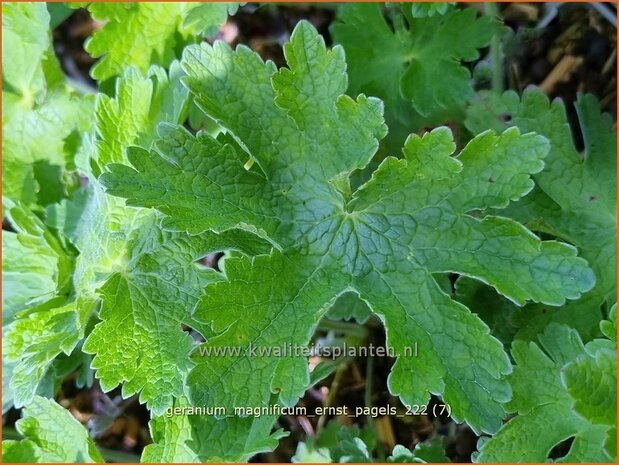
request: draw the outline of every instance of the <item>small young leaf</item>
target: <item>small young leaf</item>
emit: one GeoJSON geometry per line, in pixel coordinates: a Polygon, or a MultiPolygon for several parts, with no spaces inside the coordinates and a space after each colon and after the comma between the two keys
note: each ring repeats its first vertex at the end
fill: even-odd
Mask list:
{"type": "Polygon", "coordinates": [[[408,449],[400,445],[396,445],[393,450],[391,455],[386,462],[393,463],[449,463],[450,461],[446,454],[440,438],[434,438],[433,440],[423,443],[419,443],[411,450],[408,449]]]}
{"type": "Polygon", "coordinates": [[[40,385],[44,379],[47,370],[55,358],[61,353],[70,354],[80,340],[80,330],[76,308],[74,303],[58,308],[38,311],[28,316],[15,320],[7,329],[7,333],[3,339],[3,355],[9,363],[16,362],[12,370],[11,385],[15,406],[19,408],[30,403],[38,391],[40,385]]]}
{"type": "Polygon", "coordinates": [[[167,68],[175,57],[174,52],[179,37],[185,41],[193,41],[201,33],[211,34],[227,20],[228,13],[233,14],[238,7],[238,3],[215,3],[203,6],[199,3],[183,2],[164,3],[160,2],[144,3],[121,2],[112,5],[94,2],[89,4],[88,9],[97,21],[108,21],[85,45],[86,50],[94,57],[103,56],[92,69],[91,73],[94,78],[102,81],[122,74],[127,67],[135,67],[144,74],[153,63],[167,68]]]}
{"type": "Polygon", "coordinates": [[[187,91],[179,81],[183,73],[178,62],[171,62],[169,75],[160,67],[152,66],[145,78],[133,68],[128,68],[116,82],[115,98],[111,98],[104,94],[99,94],[96,104],[96,126],[99,139],[97,143],[97,161],[102,167],[108,163],[127,163],[126,152],[128,146],[136,145],[149,148],[156,133],[156,125],[163,122],[176,123],[181,122],[187,101],[187,91]]]}
{"type": "Polygon", "coordinates": [[[4,463],[70,463],[75,462],[82,463],[103,462],[102,457],[85,429],[69,412],[52,400],[37,396],[23,411],[23,418],[16,423],[17,430],[25,437],[22,441],[6,440],[2,442],[2,458],[4,463]]]}
{"type": "MultiPolygon", "coordinates": [[[[345,48],[350,78],[350,91],[352,95],[361,92],[377,96],[384,100],[386,109],[386,120],[390,130],[389,142],[394,141],[388,147],[392,156],[410,131],[419,129],[427,123],[436,123],[447,115],[451,118],[457,117],[460,108],[473,94],[470,72],[462,63],[477,60],[481,48],[488,46],[497,26],[493,18],[486,16],[479,18],[475,9],[453,9],[442,14],[419,16],[419,5],[402,4],[403,13],[393,12],[390,26],[384,16],[382,3],[348,3],[338,9],[337,19],[332,28],[334,40],[345,48]]],[[[433,3],[435,10],[448,3],[433,3]]]]}
{"type": "Polygon", "coordinates": [[[512,352],[516,365],[510,380],[515,397],[507,406],[509,411],[517,413],[496,435],[481,446],[477,462],[546,462],[552,448],[563,440],[574,438],[568,454],[560,460],[566,462],[613,462],[615,451],[605,446],[616,429],[616,345],[614,341],[604,340],[594,340],[585,346],[575,331],[565,326],[552,323],[539,338],[540,343],[517,341],[513,343],[512,352]]]}

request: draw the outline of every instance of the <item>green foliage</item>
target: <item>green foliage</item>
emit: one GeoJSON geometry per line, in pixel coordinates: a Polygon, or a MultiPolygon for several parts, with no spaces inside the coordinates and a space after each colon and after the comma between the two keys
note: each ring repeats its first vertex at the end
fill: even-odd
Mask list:
{"type": "Polygon", "coordinates": [[[456,2],[426,2],[422,3],[416,2],[411,5],[411,13],[414,18],[419,18],[430,17],[436,15],[442,15],[449,11],[450,5],[454,5],[456,2]]]}
{"type": "MultiPolygon", "coordinates": [[[[500,29],[496,20],[447,3],[407,5],[346,4],[339,7],[332,30],[336,44],[331,50],[309,22],[299,21],[284,49],[286,65],[280,68],[241,44],[234,50],[221,41],[206,42],[238,7],[238,3],[90,3],[86,9],[103,24],[86,43],[86,50],[99,60],[90,71],[97,84],[96,94],[66,78],[54,54],[50,30],[70,12],[54,6],[52,24],[45,4],[3,3],[3,411],[24,407],[17,429],[25,439],[3,441],[4,462],[82,462],[102,460],[86,430],[53,399],[66,382],[88,388],[96,377],[104,393],[118,388],[122,398],[136,396],[149,410],[152,443],[143,450],[143,462],[245,461],[275,448],[285,432],[276,429],[278,414],[240,415],[233,407],[292,407],[309,388],[332,373],[338,362],[322,362],[310,371],[307,358],[272,351],[314,342],[316,329],[353,326],[359,331],[341,339],[357,343],[381,321],[388,346],[397,354],[386,387],[405,404],[425,405],[434,394],[450,405],[453,418],[480,434],[478,461],[545,461],[559,442],[574,438],[564,461],[611,461],[616,455],[616,179],[616,135],[609,117],[601,113],[594,96],[579,96],[576,106],[586,150],[581,154],[572,139],[562,102],[551,102],[539,91],[475,94],[467,67],[500,29]],[[447,120],[458,123],[472,98],[458,141],[445,126],[421,132],[420,127],[447,120]],[[190,414],[191,408],[225,407],[224,414],[190,414]],[[203,265],[206,256],[224,252],[215,269],[203,265]],[[411,345],[420,348],[416,357],[404,355],[411,345]],[[241,349],[210,357],[209,350],[241,349]],[[207,121],[208,131],[192,132],[207,121]]],[[[298,446],[295,461],[448,462],[440,440],[382,450],[373,428],[344,427],[333,421],[298,446]]]]}
{"type": "MultiPolygon", "coordinates": [[[[512,204],[501,213],[524,223],[534,230],[555,236],[576,245],[591,265],[596,274],[596,287],[581,299],[562,308],[554,310],[539,307],[526,307],[524,311],[534,318],[526,318],[526,325],[520,325],[533,337],[550,321],[565,323],[579,330],[581,336],[588,340],[598,334],[597,327],[602,311],[606,311],[616,300],[616,132],[608,115],[601,114],[596,99],[590,95],[581,95],[575,104],[585,144],[585,152],[579,153],[575,146],[562,102],[558,101],[550,103],[540,90],[528,89],[520,99],[514,92],[507,92],[501,96],[491,93],[482,93],[467,112],[467,127],[476,133],[490,127],[500,132],[508,127],[517,127],[522,131],[534,130],[550,139],[551,147],[544,170],[534,175],[537,187],[520,202],[512,204]]],[[[508,304],[502,303],[507,312],[515,312],[508,304]]]]}
{"type": "Polygon", "coordinates": [[[353,319],[358,322],[363,324],[369,319],[372,313],[368,305],[355,294],[350,291],[339,296],[326,315],[328,319],[339,320],[349,320],[353,319]]]}
{"type": "Polygon", "coordinates": [[[6,440],[2,442],[2,457],[4,463],[67,463],[76,462],[81,463],[104,462],[84,427],[66,410],[52,400],[36,396],[24,411],[22,419],[17,422],[17,429],[24,439],[20,441],[6,440]]]}
{"type": "Polygon", "coordinates": [[[351,84],[350,89],[351,96],[361,92],[380,97],[385,103],[387,124],[389,128],[389,155],[394,155],[408,134],[428,124],[434,124],[442,120],[459,119],[459,113],[464,104],[473,94],[470,74],[464,63],[478,59],[480,49],[489,45],[491,37],[497,30],[497,25],[492,17],[479,17],[473,8],[446,10],[448,3],[438,3],[403,5],[390,14],[388,23],[383,13],[382,3],[348,3],[338,10],[337,20],[332,27],[333,39],[345,47],[351,84]]]}
{"type": "Polygon", "coordinates": [[[180,79],[182,75],[178,62],[171,62],[169,75],[160,67],[154,66],[149,69],[145,78],[134,68],[127,68],[123,76],[116,81],[115,98],[99,93],[96,108],[96,127],[99,138],[97,142],[97,161],[101,166],[113,162],[126,162],[126,148],[133,145],[150,147],[156,132],[156,125],[162,122],[178,123],[183,120],[187,102],[187,92],[181,84],[180,79]]]}
{"type": "MultiPolygon", "coordinates": [[[[594,277],[572,247],[556,242],[542,242],[519,224],[501,217],[474,218],[466,212],[502,207],[528,193],[534,185],[528,174],[540,172],[548,147],[544,138],[511,130],[499,136],[487,132],[471,141],[456,158],[451,157],[455,148],[450,132],[443,127],[421,137],[411,135],[404,148],[404,160],[389,158],[374,172],[371,180],[352,194],[345,181],[349,172],[366,166],[384,132],[379,101],[360,95],[356,101],[341,94],[347,89],[342,48],[328,51],[314,29],[302,21],[284,48],[289,68],[276,69],[242,46],[235,53],[222,43],[187,47],[182,62],[188,86],[200,107],[233,135],[215,140],[204,133],[194,136],[180,127],[162,126],[157,152],[134,149],[127,154],[135,169],[113,164],[101,179],[110,193],[126,197],[129,205],[156,208],[166,214],[165,227],[194,234],[250,226],[279,246],[271,254],[254,258],[232,257],[225,262],[226,280],[212,284],[193,315],[216,332],[206,346],[270,346],[284,343],[306,345],[319,319],[341,293],[354,289],[386,323],[389,345],[399,354],[411,339],[426,348],[418,359],[399,358],[390,377],[390,389],[408,404],[426,404],[430,392],[441,393],[453,407],[453,418],[466,421],[477,431],[495,431],[500,425],[503,404],[510,392],[501,377],[511,369],[498,341],[489,335],[487,327],[464,307],[447,298],[430,275],[434,272],[457,271],[487,281],[519,305],[530,299],[557,306],[593,287],[594,277]],[[249,90],[244,75],[256,76],[249,90]],[[476,383],[464,384],[457,380],[476,378],[476,383]],[[407,374],[413,370],[419,375],[413,380],[407,374]],[[283,335],[280,327],[294,328],[283,335]],[[255,162],[246,170],[247,159],[255,162]]],[[[213,358],[197,357],[189,379],[192,403],[212,403],[230,408],[236,405],[262,405],[277,393],[282,404],[293,405],[304,391],[310,376],[305,361],[292,357],[249,357],[245,355],[213,358]],[[252,372],[247,384],[239,387],[233,380],[252,372]],[[275,373],[268,383],[262,382],[267,373],[275,373]]]]}
{"type": "Polygon", "coordinates": [[[336,421],[332,421],[315,437],[299,443],[295,454],[292,458],[292,462],[301,463],[370,463],[374,462],[389,463],[447,463],[451,462],[446,456],[439,437],[426,442],[417,444],[414,448],[410,449],[398,444],[393,449],[387,458],[382,451],[376,432],[370,427],[359,428],[358,426],[348,427],[342,425],[336,421]]]}
{"type": "Polygon", "coordinates": [[[99,80],[105,80],[122,74],[126,67],[132,66],[145,73],[152,64],[167,67],[174,58],[176,50],[186,43],[195,41],[202,35],[209,35],[214,33],[238,7],[238,3],[215,3],[205,4],[186,2],[158,2],[144,3],[124,2],[112,4],[93,2],[88,5],[89,10],[95,20],[108,21],[103,28],[94,34],[84,48],[94,57],[102,57],[92,69],[92,76],[99,80]]]}
{"type": "Polygon", "coordinates": [[[3,196],[15,201],[23,202],[26,206],[47,205],[60,199],[75,187],[76,181],[67,174],[74,169],[72,162],[74,144],[67,143],[73,134],[88,131],[92,123],[92,99],[78,96],[68,85],[56,59],[50,39],[49,23],[50,18],[44,3],[24,3],[8,2],[3,4],[2,25],[3,31],[2,104],[2,165],[3,169],[2,186],[3,196]]]}
{"type": "MultiPolygon", "coordinates": [[[[218,419],[211,415],[206,416],[167,415],[158,417],[150,421],[150,428],[154,443],[145,448],[141,458],[142,462],[178,463],[223,462],[245,462],[255,454],[273,450],[277,445],[278,440],[287,434],[280,430],[270,434],[276,418],[268,415],[257,417],[233,417],[218,419]]],[[[185,399],[175,402],[175,408],[190,406],[185,399]]]]}
{"type": "MultiPolygon", "coordinates": [[[[513,343],[512,352],[516,365],[510,380],[514,395],[507,407],[508,411],[518,413],[493,438],[482,443],[477,460],[481,462],[546,462],[552,447],[572,437],[573,442],[566,456],[562,457],[562,462],[610,462],[615,460],[616,450],[616,407],[617,389],[616,332],[607,332],[608,339],[596,339],[584,345],[576,332],[566,326],[552,323],[539,338],[539,343],[518,341],[513,343]]],[[[610,315],[612,325],[616,325],[616,306],[610,315]]]]}
{"type": "Polygon", "coordinates": [[[605,303],[612,305],[616,300],[616,133],[609,115],[601,114],[596,99],[591,95],[581,95],[575,103],[585,145],[585,151],[581,154],[575,147],[567,120],[564,106],[561,101],[550,102],[540,90],[528,89],[521,98],[513,92],[507,92],[501,96],[490,93],[482,93],[468,111],[467,126],[475,133],[491,128],[500,131],[510,127],[517,127],[523,132],[534,131],[550,139],[551,147],[544,170],[534,175],[537,186],[532,193],[520,202],[513,204],[503,212],[539,231],[553,235],[578,246],[595,271],[598,284],[588,297],[596,304],[605,303]]]}
{"type": "Polygon", "coordinates": [[[3,253],[2,258],[3,279],[2,300],[3,325],[10,323],[15,313],[35,307],[63,294],[68,293],[73,265],[72,257],[64,249],[58,240],[41,220],[21,204],[15,204],[6,198],[3,205],[5,214],[12,224],[15,231],[3,231],[2,240],[3,253]],[[23,257],[32,257],[27,262],[23,257]]]}
{"type": "MultiPolygon", "coordinates": [[[[528,89],[521,99],[511,91],[500,96],[490,93],[481,94],[468,111],[467,125],[474,133],[490,127],[500,131],[508,127],[517,127],[524,131],[535,129],[550,140],[551,146],[544,170],[534,175],[536,186],[533,192],[522,201],[509,206],[503,213],[526,223],[533,229],[562,238],[578,246],[596,273],[596,287],[582,299],[553,311],[539,306],[516,309],[497,296],[492,300],[480,299],[478,294],[471,299],[478,302],[472,307],[488,311],[501,308],[519,328],[512,338],[535,341],[539,337],[546,354],[536,345],[515,340],[512,353],[518,365],[513,376],[514,400],[508,405],[521,415],[510,421],[497,436],[482,446],[479,459],[483,461],[545,461],[552,446],[573,436],[574,442],[563,461],[608,461],[616,455],[616,394],[616,355],[614,350],[597,350],[598,346],[608,347],[595,338],[584,347],[574,331],[552,322],[566,324],[577,329],[587,341],[600,333],[594,329],[603,309],[616,301],[616,134],[609,117],[601,114],[596,100],[592,95],[579,96],[576,107],[585,143],[585,152],[580,155],[573,142],[563,104],[558,101],[552,103],[537,89],[528,89]],[[548,382],[535,387],[530,381],[540,376],[546,370],[548,382]],[[571,352],[557,352],[556,344],[573,345],[571,352]],[[551,401],[542,396],[552,391],[559,396],[551,401]],[[517,403],[518,395],[527,397],[531,403],[517,403]]],[[[615,331],[606,330],[605,334],[615,340],[615,331]]],[[[615,310],[610,315],[614,323],[615,310]]]]}
{"type": "Polygon", "coordinates": [[[543,332],[544,328],[552,322],[568,325],[577,330],[584,340],[588,341],[599,335],[599,322],[601,318],[601,310],[591,305],[587,294],[577,301],[567,301],[564,305],[557,307],[535,303],[519,306],[502,296],[493,289],[476,280],[461,275],[455,283],[455,299],[467,306],[481,317],[484,322],[489,326],[493,334],[507,346],[515,339],[530,341],[536,340],[539,333],[543,332]]]}

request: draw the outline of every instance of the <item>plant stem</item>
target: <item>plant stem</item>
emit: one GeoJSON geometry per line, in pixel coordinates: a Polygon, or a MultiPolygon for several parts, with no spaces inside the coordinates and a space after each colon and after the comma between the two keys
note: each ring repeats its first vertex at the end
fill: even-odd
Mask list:
{"type": "MultiPolygon", "coordinates": [[[[325,408],[325,413],[335,400],[339,387],[340,381],[347,368],[348,364],[345,363],[338,366],[337,368],[326,399],[323,405],[325,408]]],[[[325,424],[327,419],[326,412],[325,414],[321,415],[317,422],[316,433],[317,438],[325,424]]]]}
{"type": "MultiPolygon", "coordinates": [[[[371,408],[372,406],[373,375],[374,369],[374,357],[368,355],[366,363],[366,377],[364,397],[364,403],[367,408],[371,408]]],[[[369,425],[373,425],[374,421],[373,417],[370,415],[367,416],[367,421],[369,425]]]]}
{"type": "MultiPolygon", "coordinates": [[[[498,93],[502,93],[503,89],[503,69],[501,45],[499,33],[495,32],[491,40],[490,49],[492,72],[492,89],[498,93]]],[[[486,14],[495,18],[499,18],[499,13],[497,5],[495,2],[489,2],[485,4],[486,14]]]]}

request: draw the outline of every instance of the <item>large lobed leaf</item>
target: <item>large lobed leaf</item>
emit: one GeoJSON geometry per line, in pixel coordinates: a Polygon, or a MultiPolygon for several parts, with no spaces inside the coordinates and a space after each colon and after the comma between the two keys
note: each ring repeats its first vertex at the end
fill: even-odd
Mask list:
{"type": "MultiPolygon", "coordinates": [[[[450,299],[435,279],[436,273],[459,272],[474,291],[486,283],[516,304],[560,305],[593,287],[593,275],[571,247],[555,241],[542,242],[516,221],[487,214],[509,215],[531,227],[580,246],[598,274],[597,287],[581,301],[593,308],[614,301],[614,185],[616,147],[608,118],[601,116],[593,97],[582,97],[577,104],[587,151],[581,159],[569,137],[563,109],[531,91],[520,101],[512,95],[488,96],[470,111],[468,125],[475,133],[492,126],[501,134],[480,133],[457,156],[450,132],[444,128],[406,139],[402,159],[387,158],[364,186],[351,193],[349,174],[367,166],[385,133],[382,103],[375,98],[343,96],[348,87],[343,48],[328,50],[313,28],[302,21],[284,50],[289,68],[278,69],[242,46],[234,52],[220,42],[186,48],[181,68],[173,59],[177,46],[213,31],[237,6],[230,4],[152,4],[90,5],[93,15],[110,20],[88,45],[92,54],[105,56],[92,71],[100,80],[118,76],[114,98],[100,94],[96,106],[97,139],[89,160],[74,160],[76,134],[89,139],[91,99],[80,99],[66,85],[50,44],[49,17],[44,5],[7,3],[3,13],[3,79],[4,191],[15,231],[3,235],[4,312],[3,407],[27,405],[18,428],[27,439],[3,443],[4,461],[89,461],[101,459],[84,429],[61,407],[39,395],[52,397],[60,381],[78,368],[77,383],[88,383],[90,355],[104,391],[122,385],[124,397],[139,393],[155,416],[150,423],[154,444],[145,449],[143,461],[240,461],[274,447],[281,433],[270,434],[276,417],[161,417],[168,407],[185,404],[187,385],[193,405],[240,406],[292,405],[310,384],[307,361],[301,357],[235,355],[208,357],[206,351],[221,348],[272,348],[307,344],[319,320],[335,302],[357,294],[364,306],[357,319],[371,309],[385,324],[389,343],[398,353],[418,342],[419,358],[398,357],[388,385],[405,403],[425,404],[431,392],[451,403],[455,419],[467,421],[477,433],[499,430],[505,404],[518,415],[481,449],[481,460],[521,460],[513,447],[521,437],[531,438],[523,452],[533,460],[545,460],[552,446],[571,435],[576,438],[566,460],[608,460],[616,455],[614,411],[606,402],[616,394],[615,319],[602,325],[607,338],[583,345],[572,330],[551,324],[538,345],[517,341],[512,352],[518,367],[507,385],[510,362],[487,326],[463,305],[450,299]],[[225,128],[221,136],[193,135],[176,125],[186,118],[187,88],[203,111],[225,128]],[[236,249],[225,256],[221,276],[194,263],[206,253],[236,249]],[[77,163],[92,185],[56,205],[74,189],[65,176],[77,163]],[[138,209],[105,194],[95,178],[112,161],[103,183],[138,209]],[[546,408],[564,420],[560,425],[535,419],[546,408]],[[187,324],[207,339],[199,350],[185,329],[187,324]],[[45,225],[33,212],[50,204],[45,225]],[[571,192],[561,192],[564,173],[569,173],[571,192]],[[512,204],[533,189],[532,174],[539,186],[525,199],[512,204]],[[537,427],[549,426],[553,434],[543,435],[537,427]],[[553,385],[551,400],[543,388],[553,385]],[[24,253],[34,259],[21,264],[24,253]]],[[[392,32],[377,6],[346,6],[334,31],[349,52],[353,91],[375,89],[405,126],[410,116],[461,105],[471,92],[469,75],[459,63],[474,60],[495,29],[492,20],[449,8],[425,15],[407,6],[392,32]],[[376,33],[366,46],[385,45],[381,56],[399,79],[376,81],[349,39],[352,33],[376,33]],[[436,79],[436,62],[450,71],[436,79]],[[443,31],[431,40],[421,40],[437,27],[443,31]],[[385,91],[385,81],[398,84],[385,91]]],[[[416,453],[401,449],[389,460],[417,459],[416,453]]],[[[344,455],[361,451],[353,440],[344,455]]]]}
{"type": "MultiPolygon", "coordinates": [[[[454,419],[467,421],[475,431],[495,431],[500,427],[504,403],[510,399],[510,388],[502,377],[511,371],[509,360],[485,324],[465,307],[447,297],[431,274],[454,271],[485,281],[519,305],[531,300],[558,306],[593,287],[594,276],[572,246],[553,241],[542,242],[522,225],[506,218],[468,214],[472,211],[504,207],[528,193],[534,187],[529,175],[540,172],[549,146],[544,138],[512,129],[499,136],[487,131],[474,139],[455,157],[451,133],[444,127],[406,141],[403,159],[387,158],[368,182],[351,195],[348,179],[349,172],[367,165],[385,132],[380,101],[361,95],[354,99],[343,95],[347,87],[343,48],[328,49],[310,23],[300,22],[284,50],[288,66],[279,70],[241,45],[235,52],[221,42],[187,47],[182,60],[186,84],[199,106],[229,132],[216,140],[203,133],[194,136],[179,126],[163,126],[153,152],[134,148],[127,153],[133,168],[113,163],[101,179],[110,193],[127,198],[128,205],[154,207],[166,214],[165,225],[171,229],[198,234],[232,228],[252,229],[278,246],[268,255],[229,258],[225,262],[225,280],[207,285],[207,296],[198,304],[194,318],[216,333],[203,347],[278,347],[307,344],[320,318],[340,294],[355,290],[384,321],[389,345],[402,355],[406,346],[419,342],[418,358],[399,357],[389,378],[389,388],[407,404],[424,404],[434,392],[452,405],[454,419]]],[[[299,357],[254,356],[245,352],[209,358],[196,353],[189,379],[192,402],[197,405],[260,406],[275,401],[292,406],[309,383],[307,361],[299,357]]]]}

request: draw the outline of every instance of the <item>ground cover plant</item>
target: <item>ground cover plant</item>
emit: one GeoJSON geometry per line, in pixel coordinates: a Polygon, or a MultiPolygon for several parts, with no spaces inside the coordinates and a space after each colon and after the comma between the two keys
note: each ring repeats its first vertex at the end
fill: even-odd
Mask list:
{"type": "Polygon", "coordinates": [[[614,98],[597,80],[614,74],[616,51],[598,54],[563,44],[566,60],[551,49],[556,65],[540,83],[520,68],[519,45],[541,42],[577,13],[593,31],[571,40],[578,28],[571,25],[563,40],[614,43],[611,7],[434,3],[305,5],[215,3],[2,3],[3,37],[3,309],[3,462],[131,462],[285,461],[308,462],[616,462],[616,132],[614,98]],[[567,66],[596,68],[596,77],[565,70],[567,66]],[[574,80],[578,90],[557,92],[574,80]]]}

